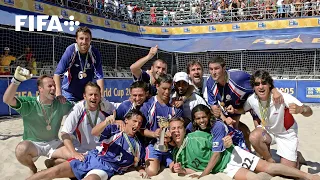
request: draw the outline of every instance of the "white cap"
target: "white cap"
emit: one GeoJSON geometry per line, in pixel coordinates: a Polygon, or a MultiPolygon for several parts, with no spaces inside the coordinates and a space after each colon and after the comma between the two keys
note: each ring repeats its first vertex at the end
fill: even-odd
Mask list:
{"type": "Polygon", "coordinates": [[[10,51],[9,47],[5,47],[4,50],[6,51],[10,51]]]}
{"type": "Polygon", "coordinates": [[[173,80],[175,82],[181,81],[185,81],[185,82],[189,83],[189,77],[187,73],[183,72],[179,72],[175,74],[173,80]]]}

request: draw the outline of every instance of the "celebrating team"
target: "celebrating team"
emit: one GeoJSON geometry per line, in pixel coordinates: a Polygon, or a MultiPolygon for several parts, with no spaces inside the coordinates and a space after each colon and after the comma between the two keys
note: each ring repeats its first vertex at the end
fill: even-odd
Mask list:
{"type": "Polygon", "coordinates": [[[76,33],[76,42],[67,48],[58,65],[54,77],[42,76],[37,81],[39,97],[14,97],[20,83],[33,77],[28,70],[17,67],[12,82],[3,96],[4,102],[21,114],[24,124],[23,141],[17,145],[16,156],[19,162],[29,168],[33,174],[27,179],[50,179],[64,177],[83,179],[107,179],[116,174],[121,174],[135,167],[143,177],[150,177],[158,174],[162,165],[169,168],[172,172],[184,175],[202,171],[201,175],[190,175],[199,178],[214,173],[222,172],[235,179],[260,179],[254,172],[265,172],[271,175],[281,175],[304,179],[320,179],[320,176],[308,174],[297,169],[298,163],[298,148],[297,123],[291,114],[313,115],[311,108],[290,95],[277,90],[269,73],[264,70],[258,70],[252,76],[240,70],[227,70],[225,61],[220,57],[214,57],[208,62],[210,77],[203,80],[203,67],[199,61],[191,61],[187,66],[187,72],[177,72],[172,79],[167,73],[167,63],[160,59],[154,61],[150,70],[145,71],[140,68],[155,56],[158,50],[157,46],[151,48],[148,54],[130,66],[135,81],[130,87],[130,98],[120,104],[109,102],[103,98],[104,86],[100,52],[91,45],[92,34],[87,27],[80,27],[76,33]],[[252,132],[240,121],[240,116],[248,111],[252,114],[255,126],[252,132]],[[38,172],[34,162],[40,156],[47,156],[45,163],[48,169],[38,172]],[[277,143],[277,153],[281,158],[281,163],[276,163],[270,153],[270,145],[277,143]],[[61,141],[58,136],[62,118],[67,115],[61,130],[61,141]],[[261,157],[251,154],[251,145],[261,157]],[[64,75],[62,86],[59,78],[64,75]],[[98,83],[91,82],[96,78],[98,83]]]}

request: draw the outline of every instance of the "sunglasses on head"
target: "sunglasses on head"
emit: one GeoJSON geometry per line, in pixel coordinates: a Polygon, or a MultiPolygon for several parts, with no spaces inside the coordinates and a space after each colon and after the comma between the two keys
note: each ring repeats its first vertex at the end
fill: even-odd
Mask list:
{"type": "Polygon", "coordinates": [[[260,82],[254,82],[254,86],[259,86],[260,84],[265,85],[267,85],[267,82],[266,81],[262,81],[260,82]]]}

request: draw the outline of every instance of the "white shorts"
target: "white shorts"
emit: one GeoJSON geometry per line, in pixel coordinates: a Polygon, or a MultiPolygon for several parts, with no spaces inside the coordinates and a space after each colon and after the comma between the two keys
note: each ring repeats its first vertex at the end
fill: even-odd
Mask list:
{"type": "Polygon", "coordinates": [[[248,152],[237,146],[235,146],[232,152],[230,161],[227,165],[223,172],[229,176],[230,178],[234,178],[235,174],[237,173],[240,168],[245,168],[251,171],[254,171],[260,159],[260,158],[248,152]]]}
{"type": "Polygon", "coordinates": [[[93,174],[94,174],[99,176],[101,180],[107,180],[108,179],[108,175],[105,171],[98,169],[94,169],[90,171],[86,174],[85,178],[86,177],[90,175],[93,174]]]}
{"type": "Polygon", "coordinates": [[[51,157],[54,152],[62,143],[60,139],[56,139],[48,142],[39,142],[29,141],[33,143],[36,148],[38,152],[37,157],[35,157],[34,156],[33,161],[35,161],[41,156],[45,156],[49,158],[51,158],[51,157]]]}
{"type": "Polygon", "coordinates": [[[297,158],[298,139],[297,135],[297,131],[296,131],[293,130],[288,132],[279,134],[274,134],[267,131],[269,135],[270,135],[272,140],[271,145],[276,144],[277,144],[277,154],[281,157],[291,161],[296,162],[297,158]]]}

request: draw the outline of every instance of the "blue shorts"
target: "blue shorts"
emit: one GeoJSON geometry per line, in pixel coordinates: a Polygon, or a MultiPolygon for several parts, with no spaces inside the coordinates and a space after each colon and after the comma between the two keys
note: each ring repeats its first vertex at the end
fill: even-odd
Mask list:
{"type": "Polygon", "coordinates": [[[97,157],[97,156],[89,152],[89,154],[85,156],[85,160],[82,162],[76,159],[70,161],[70,165],[72,169],[72,171],[77,179],[83,179],[89,171],[93,170],[94,169],[99,169],[105,171],[108,175],[109,178],[113,176],[115,171],[114,170],[112,167],[105,162],[105,163],[98,158],[97,157]]]}
{"type": "Polygon", "coordinates": [[[145,160],[150,159],[157,159],[161,162],[159,163],[165,165],[165,167],[169,167],[169,165],[173,160],[173,158],[170,150],[167,152],[162,152],[155,150],[153,144],[149,144],[146,148],[146,155],[145,160]]]}

